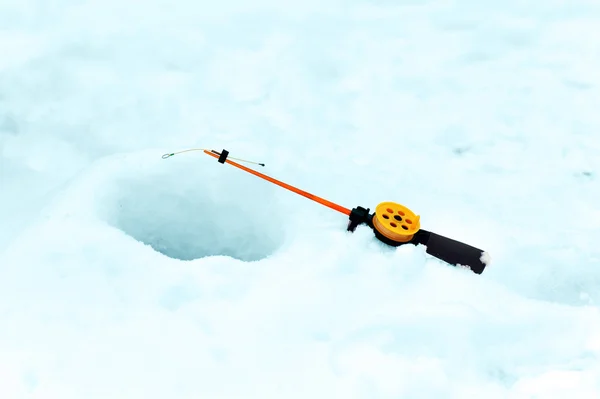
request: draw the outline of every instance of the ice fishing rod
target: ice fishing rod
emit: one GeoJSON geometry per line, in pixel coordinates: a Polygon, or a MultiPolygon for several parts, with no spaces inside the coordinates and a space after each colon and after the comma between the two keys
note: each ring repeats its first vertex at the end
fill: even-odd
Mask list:
{"type": "Polygon", "coordinates": [[[459,241],[422,229],[420,225],[420,217],[407,207],[395,202],[386,201],[377,205],[374,212],[370,214],[370,209],[359,206],[349,209],[320,197],[273,178],[255,170],[242,165],[234,160],[257,165],[265,167],[265,163],[258,163],[237,158],[229,157],[229,152],[224,149],[220,152],[213,150],[197,148],[164,154],[161,158],[166,159],[178,154],[191,151],[202,151],[206,154],[215,158],[222,164],[226,163],[314,201],[339,212],[349,217],[347,231],[354,232],[359,225],[366,225],[372,229],[376,238],[385,244],[395,247],[406,244],[421,245],[425,246],[427,253],[451,265],[465,267],[478,274],[482,273],[491,260],[488,253],[480,249],[459,241]]]}

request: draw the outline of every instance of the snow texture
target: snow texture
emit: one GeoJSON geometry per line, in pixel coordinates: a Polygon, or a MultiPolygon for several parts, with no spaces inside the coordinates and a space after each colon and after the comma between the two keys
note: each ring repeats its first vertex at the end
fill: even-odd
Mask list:
{"type": "Polygon", "coordinates": [[[304,398],[545,398],[600,398],[600,150],[600,2],[588,0],[529,2],[452,0],[285,2],[272,0],[207,2],[150,0],[143,1],[3,0],[0,4],[0,399],[304,398]],[[421,215],[421,227],[484,249],[492,261],[482,275],[442,263],[415,246],[388,247],[377,241],[367,227],[346,233],[346,216],[195,151],[162,160],[162,154],[195,147],[229,150],[232,156],[266,163],[260,171],[349,208],[396,200],[421,215]]]}

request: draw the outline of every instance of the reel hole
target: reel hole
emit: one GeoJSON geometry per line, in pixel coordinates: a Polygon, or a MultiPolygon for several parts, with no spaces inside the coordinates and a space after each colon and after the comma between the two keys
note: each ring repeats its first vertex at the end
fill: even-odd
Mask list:
{"type": "Polygon", "coordinates": [[[405,216],[405,213],[403,211],[399,210],[398,213],[399,215],[404,216],[405,216]]]}
{"type": "Polygon", "coordinates": [[[392,214],[393,212],[394,211],[390,208],[385,209],[387,210],[387,212],[392,214]]]}
{"type": "Polygon", "coordinates": [[[389,219],[389,216],[387,214],[383,214],[382,217],[386,219],[389,219]]]}
{"type": "Polygon", "coordinates": [[[402,227],[404,230],[408,230],[408,227],[406,225],[402,225],[402,227]]]}
{"type": "Polygon", "coordinates": [[[402,217],[401,217],[397,215],[395,215],[394,218],[399,221],[402,221],[402,217]]]}
{"type": "Polygon", "coordinates": [[[405,219],[405,222],[409,224],[412,224],[412,220],[408,219],[405,219]]]}
{"type": "Polygon", "coordinates": [[[396,224],[392,222],[393,223],[390,223],[391,226],[395,228],[396,227],[398,226],[396,224]]]}

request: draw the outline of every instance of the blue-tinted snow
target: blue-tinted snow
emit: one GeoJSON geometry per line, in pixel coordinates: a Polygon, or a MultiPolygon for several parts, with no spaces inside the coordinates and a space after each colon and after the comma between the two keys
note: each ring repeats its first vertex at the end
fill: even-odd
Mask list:
{"type": "Polygon", "coordinates": [[[596,398],[600,396],[600,207],[600,115],[600,4],[594,1],[490,2],[455,0],[289,2],[224,0],[220,2],[3,0],[0,13],[0,398],[139,398],[596,398]],[[397,200],[420,214],[423,227],[486,249],[493,261],[482,276],[442,264],[415,247],[387,248],[365,228],[348,235],[345,216],[195,152],[163,160],[161,154],[191,147],[226,149],[234,156],[267,163],[261,171],[350,208],[397,200]]]}

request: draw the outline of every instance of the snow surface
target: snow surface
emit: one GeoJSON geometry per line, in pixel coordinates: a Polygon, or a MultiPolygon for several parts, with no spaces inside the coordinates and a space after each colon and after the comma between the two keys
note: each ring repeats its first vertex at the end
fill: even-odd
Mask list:
{"type": "Polygon", "coordinates": [[[289,2],[271,0],[206,2],[150,0],[143,1],[1,0],[0,19],[0,399],[143,398],[600,398],[600,113],[600,3],[591,0],[505,1],[450,0],[289,2]],[[192,147],[230,150],[231,155],[267,163],[261,171],[349,208],[396,200],[420,214],[422,227],[485,249],[493,260],[481,276],[426,256],[423,247],[385,248],[366,227],[347,234],[345,216],[196,152],[163,160],[160,155],[192,147]]]}

